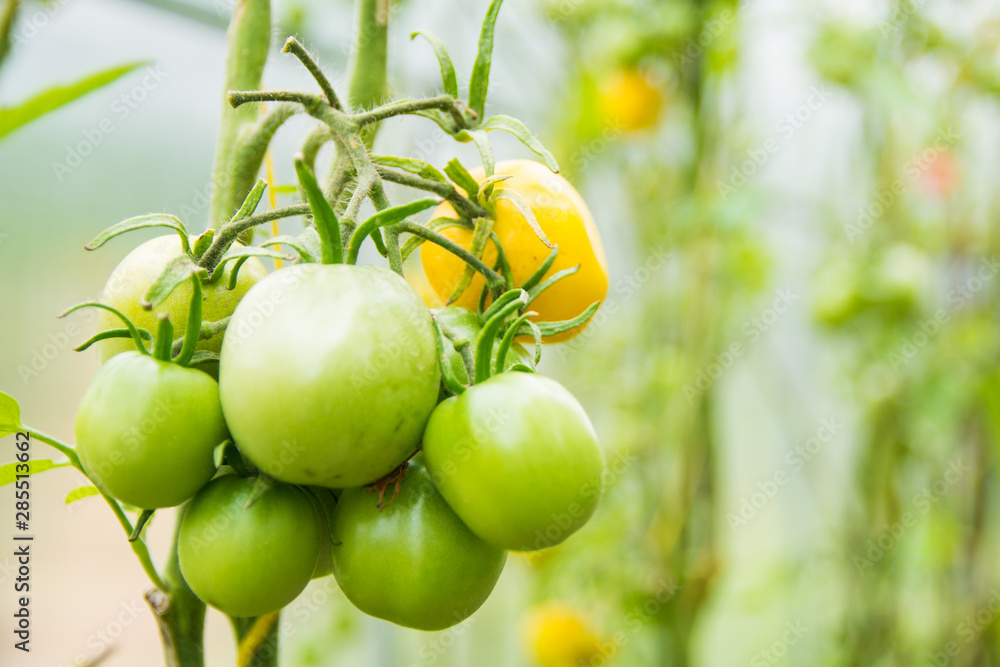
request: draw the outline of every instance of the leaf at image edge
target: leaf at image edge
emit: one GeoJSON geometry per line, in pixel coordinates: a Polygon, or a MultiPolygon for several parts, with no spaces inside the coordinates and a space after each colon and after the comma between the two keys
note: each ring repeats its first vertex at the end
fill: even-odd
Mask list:
{"type": "Polygon", "coordinates": [[[142,66],[147,65],[147,60],[115,67],[92,74],[72,83],[52,86],[17,106],[0,108],[0,139],[24,125],[81,97],[94,90],[110,83],[142,66]]]}

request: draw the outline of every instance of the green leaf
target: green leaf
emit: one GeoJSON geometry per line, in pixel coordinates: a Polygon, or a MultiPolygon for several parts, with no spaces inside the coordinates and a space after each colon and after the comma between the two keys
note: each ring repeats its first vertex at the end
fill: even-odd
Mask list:
{"type": "Polygon", "coordinates": [[[315,263],[315,257],[313,253],[315,249],[301,237],[295,237],[283,235],[269,239],[260,243],[260,247],[265,247],[277,245],[285,245],[295,250],[299,255],[302,261],[308,263],[315,263]]]}
{"type": "Polygon", "coordinates": [[[460,129],[456,124],[454,119],[450,114],[446,114],[436,109],[425,110],[417,111],[414,115],[425,117],[433,121],[449,136],[453,135],[460,129]]]}
{"type": "Polygon", "coordinates": [[[243,246],[245,247],[232,248],[224,255],[213,271],[211,279],[213,281],[219,278],[222,274],[225,264],[231,261],[249,257],[266,257],[288,261],[293,261],[295,257],[271,248],[255,246],[243,246]]]}
{"type": "Polygon", "coordinates": [[[193,248],[193,254],[195,258],[201,258],[203,254],[207,251],[214,241],[215,230],[209,229],[196,238],[193,248]]]}
{"type": "MultiPolygon", "coordinates": [[[[126,328],[117,328],[96,333],[91,337],[73,349],[78,352],[84,351],[97,342],[108,339],[127,338],[132,338],[132,334],[130,330],[126,328]]],[[[137,328],[138,333],[143,340],[152,340],[152,335],[148,330],[141,328],[137,328]]]]}
{"type": "Polygon", "coordinates": [[[499,130],[507,132],[513,135],[527,147],[542,158],[551,171],[558,173],[559,167],[555,157],[543,145],[522,121],[512,117],[503,115],[498,115],[492,117],[483,124],[480,129],[484,131],[499,130]]]}
{"type": "Polygon", "coordinates": [[[0,438],[23,430],[23,426],[20,422],[20,410],[19,405],[13,397],[3,392],[0,392],[0,438]]]}
{"type": "Polygon", "coordinates": [[[444,87],[445,93],[457,99],[459,94],[456,74],[452,61],[445,45],[435,36],[429,32],[421,31],[416,31],[410,35],[411,40],[419,36],[424,37],[430,44],[433,49],[439,63],[444,87]]]}
{"type": "Polygon", "coordinates": [[[543,337],[548,337],[569,331],[585,324],[592,318],[600,306],[600,302],[594,302],[582,313],[578,316],[570,320],[551,322],[545,322],[537,323],[540,332],[543,337]]]}
{"type": "Polygon", "coordinates": [[[69,461],[64,461],[56,462],[49,459],[31,459],[28,463],[13,462],[0,465],[0,487],[14,483],[18,475],[35,475],[53,469],[65,467],[73,467],[69,461]],[[17,466],[27,465],[29,469],[28,473],[21,472],[17,472],[17,466]]]}
{"type": "Polygon", "coordinates": [[[482,119],[484,114],[485,104],[488,89],[494,38],[495,23],[503,0],[492,0],[483,22],[480,35],[478,51],[470,81],[470,89],[469,106],[482,119]]]}
{"type": "Polygon", "coordinates": [[[447,179],[442,172],[428,162],[418,159],[394,156],[378,155],[372,155],[371,158],[375,164],[387,167],[398,168],[426,179],[441,182],[447,182],[447,179]]]}
{"type": "Polygon", "coordinates": [[[457,185],[464,190],[469,198],[474,198],[478,196],[479,190],[479,185],[466,168],[459,162],[457,158],[454,158],[448,162],[444,169],[445,174],[457,185]]]}
{"type": "Polygon", "coordinates": [[[98,495],[100,494],[99,490],[93,485],[86,485],[75,489],[68,494],[65,499],[65,504],[67,505],[87,497],[98,495]]]}
{"type": "Polygon", "coordinates": [[[267,185],[265,179],[258,179],[254,186],[248,194],[240,207],[230,220],[232,222],[243,220],[249,217],[253,214],[263,195],[267,185]]]}
{"type": "Polygon", "coordinates": [[[456,139],[461,142],[466,143],[470,141],[474,142],[480,154],[486,176],[490,177],[494,175],[495,167],[495,158],[491,143],[485,130],[473,130],[469,131],[463,130],[455,135],[456,139]]]}
{"type": "Polygon", "coordinates": [[[273,187],[272,190],[276,195],[297,194],[298,192],[298,185],[286,184],[284,185],[278,185],[273,187]]]}
{"type": "MultiPolygon", "coordinates": [[[[469,251],[476,257],[481,259],[487,242],[490,238],[494,221],[488,217],[477,218],[469,251]]],[[[454,290],[447,301],[449,305],[457,301],[469,286],[476,270],[467,263],[454,290]]]]}
{"type": "Polygon", "coordinates": [[[528,290],[529,296],[529,306],[540,294],[560,280],[574,274],[580,269],[581,265],[578,264],[570,268],[565,269],[554,274],[550,277],[537,285],[528,290]]]}
{"type": "Polygon", "coordinates": [[[440,204],[442,200],[438,198],[425,198],[419,200],[381,210],[367,219],[356,228],[349,243],[347,263],[352,265],[356,262],[358,253],[365,238],[369,235],[374,233],[378,228],[398,223],[410,216],[434,206],[440,204]]]}
{"type": "Polygon", "coordinates": [[[550,249],[555,247],[548,239],[538,222],[531,208],[519,193],[512,189],[506,188],[496,188],[492,195],[492,199],[504,199],[511,202],[526,221],[537,237],[550,249]]]}
{"type": "Polygon", "coordinates": [[[313,214],[314,226],[321,241],[321,264],[339,264],[343,262],[343,250],[338,219],[332,207],[325,197],[312,172],[305,163],[303,158],[300,154],[295,160],[295,168],[301,186],[304,191],[313,214]]]}
{"type": "Polygon", "coordinates": [[[181,254],[172,260],[159,275],[147,288],[140,302],[143,308],[150,310],[162,304],[179,285],[190,279],[192,275],[207,276],[207,271],[196,264],[188,254],[181,254]]]}
{"type": "Polygon", "coordinates": [[[139,330],[134,325],[123,313],[111,306],[98,302],[85,302],[72,306],[57,316],[60,318],[64,317],[80,309],[90,307],[99,308],[110,312],[120,319],[130,333],[137,350],[141,353],[148,355],[149,353],[143,342],[143,337],[139,330]]]}
{"type": "Polygon", "coordinates": [[[84,247],[88,250],[94,250],[100,247],[110,239],[123,233],[139,229],[155,227],[165,227],[173,229],[180,235],[183,252],[190,255],[191,249],[187,230],[181,221],[174,216],[166,214],[150,214],[127,219],[112,226],[102,232],[84,247]]]}
{"type": "Polygon", "coordinates": [[[525,290],[530,290],[539,283],[552,266],[558,254],[558,245],[555,245],[548,256],[538,268],[520,287],[525,290]]]}
{"type": "Polygon", "coordinates": [[[0,138],[28,123],[77,99],[98,88],[103,87],[148,62],[137,62],[112,68],[90,75],[70,84],[53,86],[15,107],[0,108],[0,138]]]}

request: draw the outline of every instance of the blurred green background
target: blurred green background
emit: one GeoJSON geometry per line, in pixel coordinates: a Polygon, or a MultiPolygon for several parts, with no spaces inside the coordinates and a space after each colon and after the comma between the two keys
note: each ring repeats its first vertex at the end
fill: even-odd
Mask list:
{"type": "MultiPolygon", "coordinates": [[[[545,351],[542,368],[579,396],[592,416],[609,460],[608,492],[593,522],[557,550],[512,558],[492,599],[466,623],[439,634],[416,633],[365,617],[351,609],[330,578],[313,584],[282,616],[282,664],[291,666],[738,665],[1000,665],[997,458],[1000,453],[1000,331],[996,317],[1000,198],[1000,6],[987,0],[747,0],[507,0],[499,18],[489,107],[524,119],[551,149],[592,208],[609,256],[611,289],[586,334],[545,351]]],[[[94,298],[134,238],[87,254],[81,246],[118,219],[165,211],[203,228],[221,92],[227,0],[54,0],[24,3],[0,80],[0,107],[103,67],[143,59],[151,64],[0,141],[0,386],[20,399],[26,422],[69,439],[73,411],[96,366],[93,356],[71,352],[91,331],[92,320],[53,317],[70,304],[94,298]]],[[[159,637],[141,596],[147,583],[107,509],[92,499],[64,507],[63,496],[84,479],[62,469],[38,478],[35,651],[27,661],[3,641],[0,664],[134,666],[160,663],[159,637]]],[[[486,1],[404,0],[393,5],[389,79],[397,96],[432,93],[440,84],[432,50],[406,36],[426,28],[445,40],[464,80],[486,1]]],[[[342,86],[353,26],[348,0],[277,0],[274,48],[264,83],[269,88],[310,88],[307,75],[277,49],[293,33],[314,51],[334,82],[342,86]]],[[[412,118],[383,124],[377,149],[443,164],[454,155],[475,164],[474,148],[456,144],[427,121],[412,118]]],[[[276,183],[294,183],[291,157],[310,124],[296,117],[279,134],[273,150],[276,183]]],[[[208,665],[233,664],[234,649],[223,617],[209,614],[208,665]]],[[[10,618],[12,558],[0,555],[0,617],[10,618]]],[[[161,554],[169,542],[170,520],[160,518],[149,532],[152,548],[161,554]]],[[[498,158],[529,157],[516,141],[494,137],[498,158]]]]}

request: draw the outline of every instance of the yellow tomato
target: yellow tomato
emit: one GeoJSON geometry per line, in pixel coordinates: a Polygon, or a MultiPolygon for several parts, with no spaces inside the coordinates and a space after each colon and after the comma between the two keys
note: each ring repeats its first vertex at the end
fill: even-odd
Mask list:
{"type": "MultiPolygon", "coordinates": [[[[529,307],[538,313],[536,321],[558,321],[571,319],[581,314],[593,303],[604,299],[608,286],[607,266],[602,244],[592,217],[582,197],[563,177],[553,173],[543,164],[527,160],[514,160],[496,164],[495,173],[512,176],[497,186],[516,191],[528,204],[549,241],[559,247],[558,256],[545,277],[579,264],[579,271],[561,280],[541,294],[529,307]]],[[[536,235],[511,201],[496,198],[496,218],[493,229],[505,250],[515,285],[520,285],[532,275],[549,255],[550,250],[536,235]]],[[[424,243],[421,252],[425,274],[435,293],[445,302],[456,288],[466,264],[451,253],[431,243],[424,243]]],[[[454,304],[476,311],[485,279],[479,273],[454,304]]],[[[441,231],[443,235],[466,248],[471,244],[472,230],[454,227],[441,231]]],[[[570,339],[583,330],[584,325],[546,340],[552,342],[570,339]]],[[[433,217],[457,217],[450,205],[445,203],[436,210],[433,217]]],[[[491,267],[496,259],[496,249],[488,242],[483,260],[491,267]]],[[[485,177],[482,169],[473,170],[473,176],[480,181],[485,177]]]]}
{"type": "Polygon", "coordinates": [[[657,124],[663,105],[663,97],[660,90],[654,86],[634,68],[616,70],[604,78],[599,87],[598,102],[600,112],[608,125],[627,131],[637,131],[647,129],[657,124]]]}
{"type": "Polygon", "coordinates": [[[600,651],[599,641],[590,630],[579,612],[568,605],[557,603],[547,603],[533,610],[527,619],[525,636],[529,651],[542,667],[577,667],[590,664],[600,651]]]}

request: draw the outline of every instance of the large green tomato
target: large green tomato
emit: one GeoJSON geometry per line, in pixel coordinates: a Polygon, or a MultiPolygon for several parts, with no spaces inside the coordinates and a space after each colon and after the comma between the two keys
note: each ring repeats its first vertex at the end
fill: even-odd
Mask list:
{"type": "Polygon", "coordinates": [[[263,615],[280,609],[293,601],[308,583],[316,565],[322,537],[320,526],[314,507],[303,491],[293,486],[277,483],[248,507],[244,507],[254,488],[254,479],[228,475],[214,480],[198,493],[185,511],[178,536],[178,554],[181,572],[193,592],[204,602],[232,616],[243,617],[263,615]]]}
{"type": "Polygon", "coordinates": [[[440,379],[435,336],[430,314],[411,287],[399,276],[381,267],[306,264],[277,271],[251,289],[235,310],[225,336],[220,366],[220,392],[225,417],[240,451],[271,476],[290,483],[345,488],[371,483],[398,467],[419,445],[423,429],[437,401],[440,379]]]}
{"type": "Polygon", "coordinates": [[[377,496],[364,489],[345,490],[332,517],[333,572],[345,596],[364,613],[407,627],[429,631],[444,629],[463,621],[481,606],[493,589],[506,561],[506,552],[486,543],[471,532],[440,496],[422,465],[410,463],[401,482],[399,495],[389,503],[393,488],[386,488],[386,505],[379,511],[377,496]]]}
{"type": "MultiPolygon", "coordinates": [[[[458,306],[452,306],[432,310],[433,315],[437,321],[451,332],[469,340],[469,351],[471,358],[475,359],[477,337],[483,324],[478,314],[458,306]]],[[[507,371],[517,364],[523,364],[531,368],[535,367],[534,355],[516,341],[511,344],[506,357],[504,366],[507,371]]],[[[468,384],[469,380],[467,370],[461,354],[455,350],[451,342],[445,338],[445,353],[450,362],[451,369],[461,383],[468,384]]],[[[497,338],[494,342],[494,346],[491,363],[495,363],[501,339],[497,338]]]]}
{"type": "MultiPolygon", "coordinates": [[[[119,310],[139,328],[145,328],[155,335],[160,314],[168,314],[178,336],[183,332],[187,321],[192,291],[191,283],[186,282],[177,287],[164,303],[150,311],[143,309],[140,303],[143,295],[148,287],[171,261],[181,254],[180,238],[176,233],[154,238],[138,246],[119,263],[105,285],[100,301],[119,310]]],[[[229,277],[235,261],[224,266],[224,274],[212,283],[203,284],[202,318],[204,322],[220,320],[230,315],[249,288],[266,276],[266,270],[258,259],[251,257],[243,265],[238,274],[237,284],[232,291],[228,290],[229,277]]],[[[99,361],[103,363],[116,354],[135,349],[132,339],[102,340],[95,345],[99,361]]],[[[103,331],[123,327],[122,322],[112,313],[102,310],[98,314],[97,331],[103,331]]],[[[223,334],[219,334],[199,342],[197,349],[216,352],[221,349],[223,334]]],[[[191,237],[192,245],[196,237],[191,237]]]]}
{"type": "Polygon", "coordinates": [[[131,505],[149,509],[176,506],[194,495],[214,475],[213,449],[229,437],[220,405],[217,383],[206,374],[131,351],[117,356],[102,366],[84,395],[75,418],[77,450],[88,477],[107,494],[131,505]]]}
{"type": "Polygon", "coordinates": [[[494,377],[442,402],[431,416],[423,438],[424,460],[435,484],[456,514],[481,538],[501,548],[523,551],[543,549],[560,543],[590,519],[603,490],[604,462],[594,431],[582,407],[568,391],[553,380],[531,373],[509,372],[494,377]]]}

